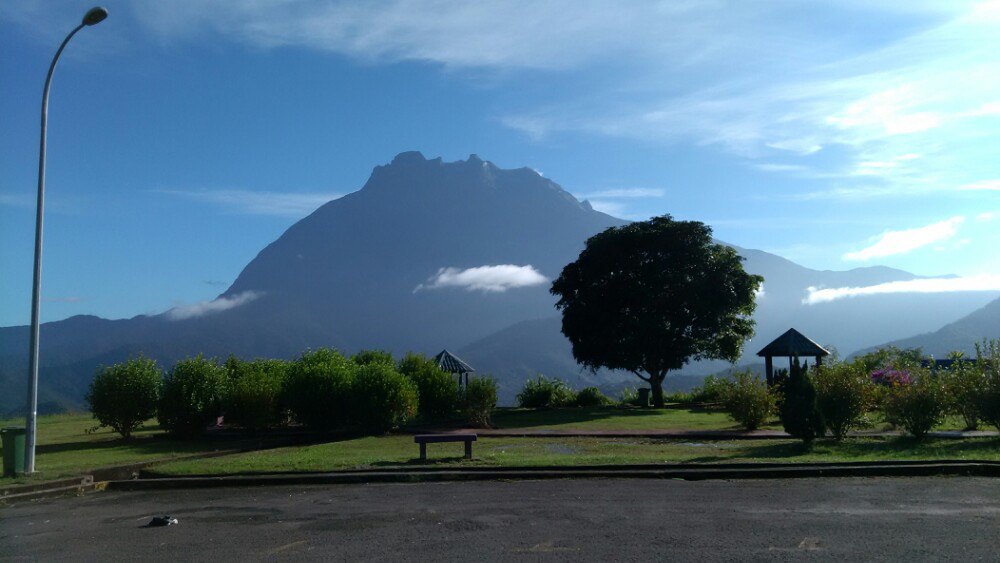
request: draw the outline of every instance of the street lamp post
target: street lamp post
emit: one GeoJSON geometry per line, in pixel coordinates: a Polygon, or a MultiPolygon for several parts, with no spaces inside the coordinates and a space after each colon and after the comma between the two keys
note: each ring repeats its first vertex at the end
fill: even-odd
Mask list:
{"type": "Polygon", "coordinates": [[[40,293],[41,271],[46,148],[46,139],[49,93],[53,74],[61,54],[72,37],[84,27],[96,25],[108,17],[108,11],[102,7],[94,7],[85,14],[80,24],[69,33],[58,49],[50,65],[44,86],[41,109],[41,127],[34,257],[29,366],[29,380],[26,415],[26,433],[24,463],[26,473],[35,473],[35,455],[37,416],[39,343],[40,323],[40,293]]]}

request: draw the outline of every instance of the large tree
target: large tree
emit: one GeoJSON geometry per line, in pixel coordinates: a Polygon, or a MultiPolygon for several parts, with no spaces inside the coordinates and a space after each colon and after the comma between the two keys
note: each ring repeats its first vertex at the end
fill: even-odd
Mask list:
{"type": "Polygon", "coordinates": [[[578,259],[565,267],[550,289],[559,299],[556,306],[563,314],[562,331],[571,342],[574,356],[578,362],[592,369],[605,368],[630,371],[651,385],[654,406],[663,407],[662,383],[670,370],[678,370],[689,360],[706,359],[738,360],[744,341],[753,335],[755,298],[764,278],[746,273],[742,266],[742,259],[732,247],[714,243],[708,225],[692,221],[676,221],[666,215],[646,221],[611,228],[590,238],[578,259]]]}

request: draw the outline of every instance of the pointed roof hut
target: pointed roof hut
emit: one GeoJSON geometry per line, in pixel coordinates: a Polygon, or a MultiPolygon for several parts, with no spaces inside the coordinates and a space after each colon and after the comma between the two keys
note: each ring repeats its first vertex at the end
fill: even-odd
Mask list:
{"type": "Polygon", "coordinates": [[[767,382],[769,386],[773,384],[773,357],[788,357],[790,366],[794,359],[802,357],[814,357],[817,365],[821,365],[823,357],[827,356],[831,353],[795,329],[791,328],[759,351],[757,355],[765,358],[765,367],[767,382]]]}
{"type": "Polygon", "coordinates": [[[445,349],[433,358],[437,364],[443,371],[458,374],[460,386],[464,375],[466,386],[468,383],[468,377],[469,373],[475,372],[475,369],[467,363],[445,349]]]}

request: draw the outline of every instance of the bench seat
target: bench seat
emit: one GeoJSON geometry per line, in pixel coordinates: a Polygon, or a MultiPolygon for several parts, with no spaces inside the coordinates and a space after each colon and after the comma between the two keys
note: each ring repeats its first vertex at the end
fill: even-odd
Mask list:
{"type": "Polygon", "coordinates": [[[477,435],[470,433],[457,433],[455,434],[423,434],[414,436],[414,442],[420,445],[420,460],[426,460],[426,444],[431,443],[465,442],[465,458],[472,459],[472,442],[477,440],[477,435]]]}

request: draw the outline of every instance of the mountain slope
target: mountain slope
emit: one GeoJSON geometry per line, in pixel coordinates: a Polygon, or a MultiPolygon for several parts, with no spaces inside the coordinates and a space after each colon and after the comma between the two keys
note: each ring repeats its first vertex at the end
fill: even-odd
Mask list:
{"type": "Polygon", "coordinates": [[[901,348],[920,348],[926,353],[938,358],[946,357],[951,351],[962,351],[971,357],[975,353],[974,344],[985,339],[1000,338],[1000,299],[996,299],[985,306],[958,320],[948,324],[936,331],[894,341],[888,343],[883,346],[892,345],[901,348]]]}
{"type": "MultiPolygon", "coordinates": [[[[626,221],[598,212],[531,168],[504,170],[473,155],[466,160],[447,163],[410,151],[375,169],[361,190],[327,203],[297,223],[259,253],[218,300],[208,306],[119,320],[82,316],[42,325],[42,399],[79,405],[96,367],[142,353],[168,366],[188,354],[292,357],[309,347],[332,346],[349,353],[362,348],[380,348],[400,353],[410,350],[432,354],[446,347],[462,351],[475,366],[509,380],[508,389],[537,372],[573,380],[574,384],[594,384],[620,377],[611,373],[587,374],[576,367],[559,327],[548,282],[579,254],[589,236],[626,221]],[[519,278],[499,283],[495,276],[510,276],[512,269],[519,278]]],[[[759,336],[747,346],[748,358],[769,339],[794,325],[819,342],[850,350],[935,329],[976,309],[990,298],[982,294],[913,296],[892,295],[803,306],[807,287],[855,286],[915,278],[906,272],[878,267],[836,272],[812,270],[766,252],[739,248],[749,271],[765,275],[765,293],[756,316],[759,336]]],[[[0,413],[23,403],[28,328],[0,328],[0,413]]],[[[706,363],[689,366],[688,374],[713,373],[726,365],[706,363]]]]}

